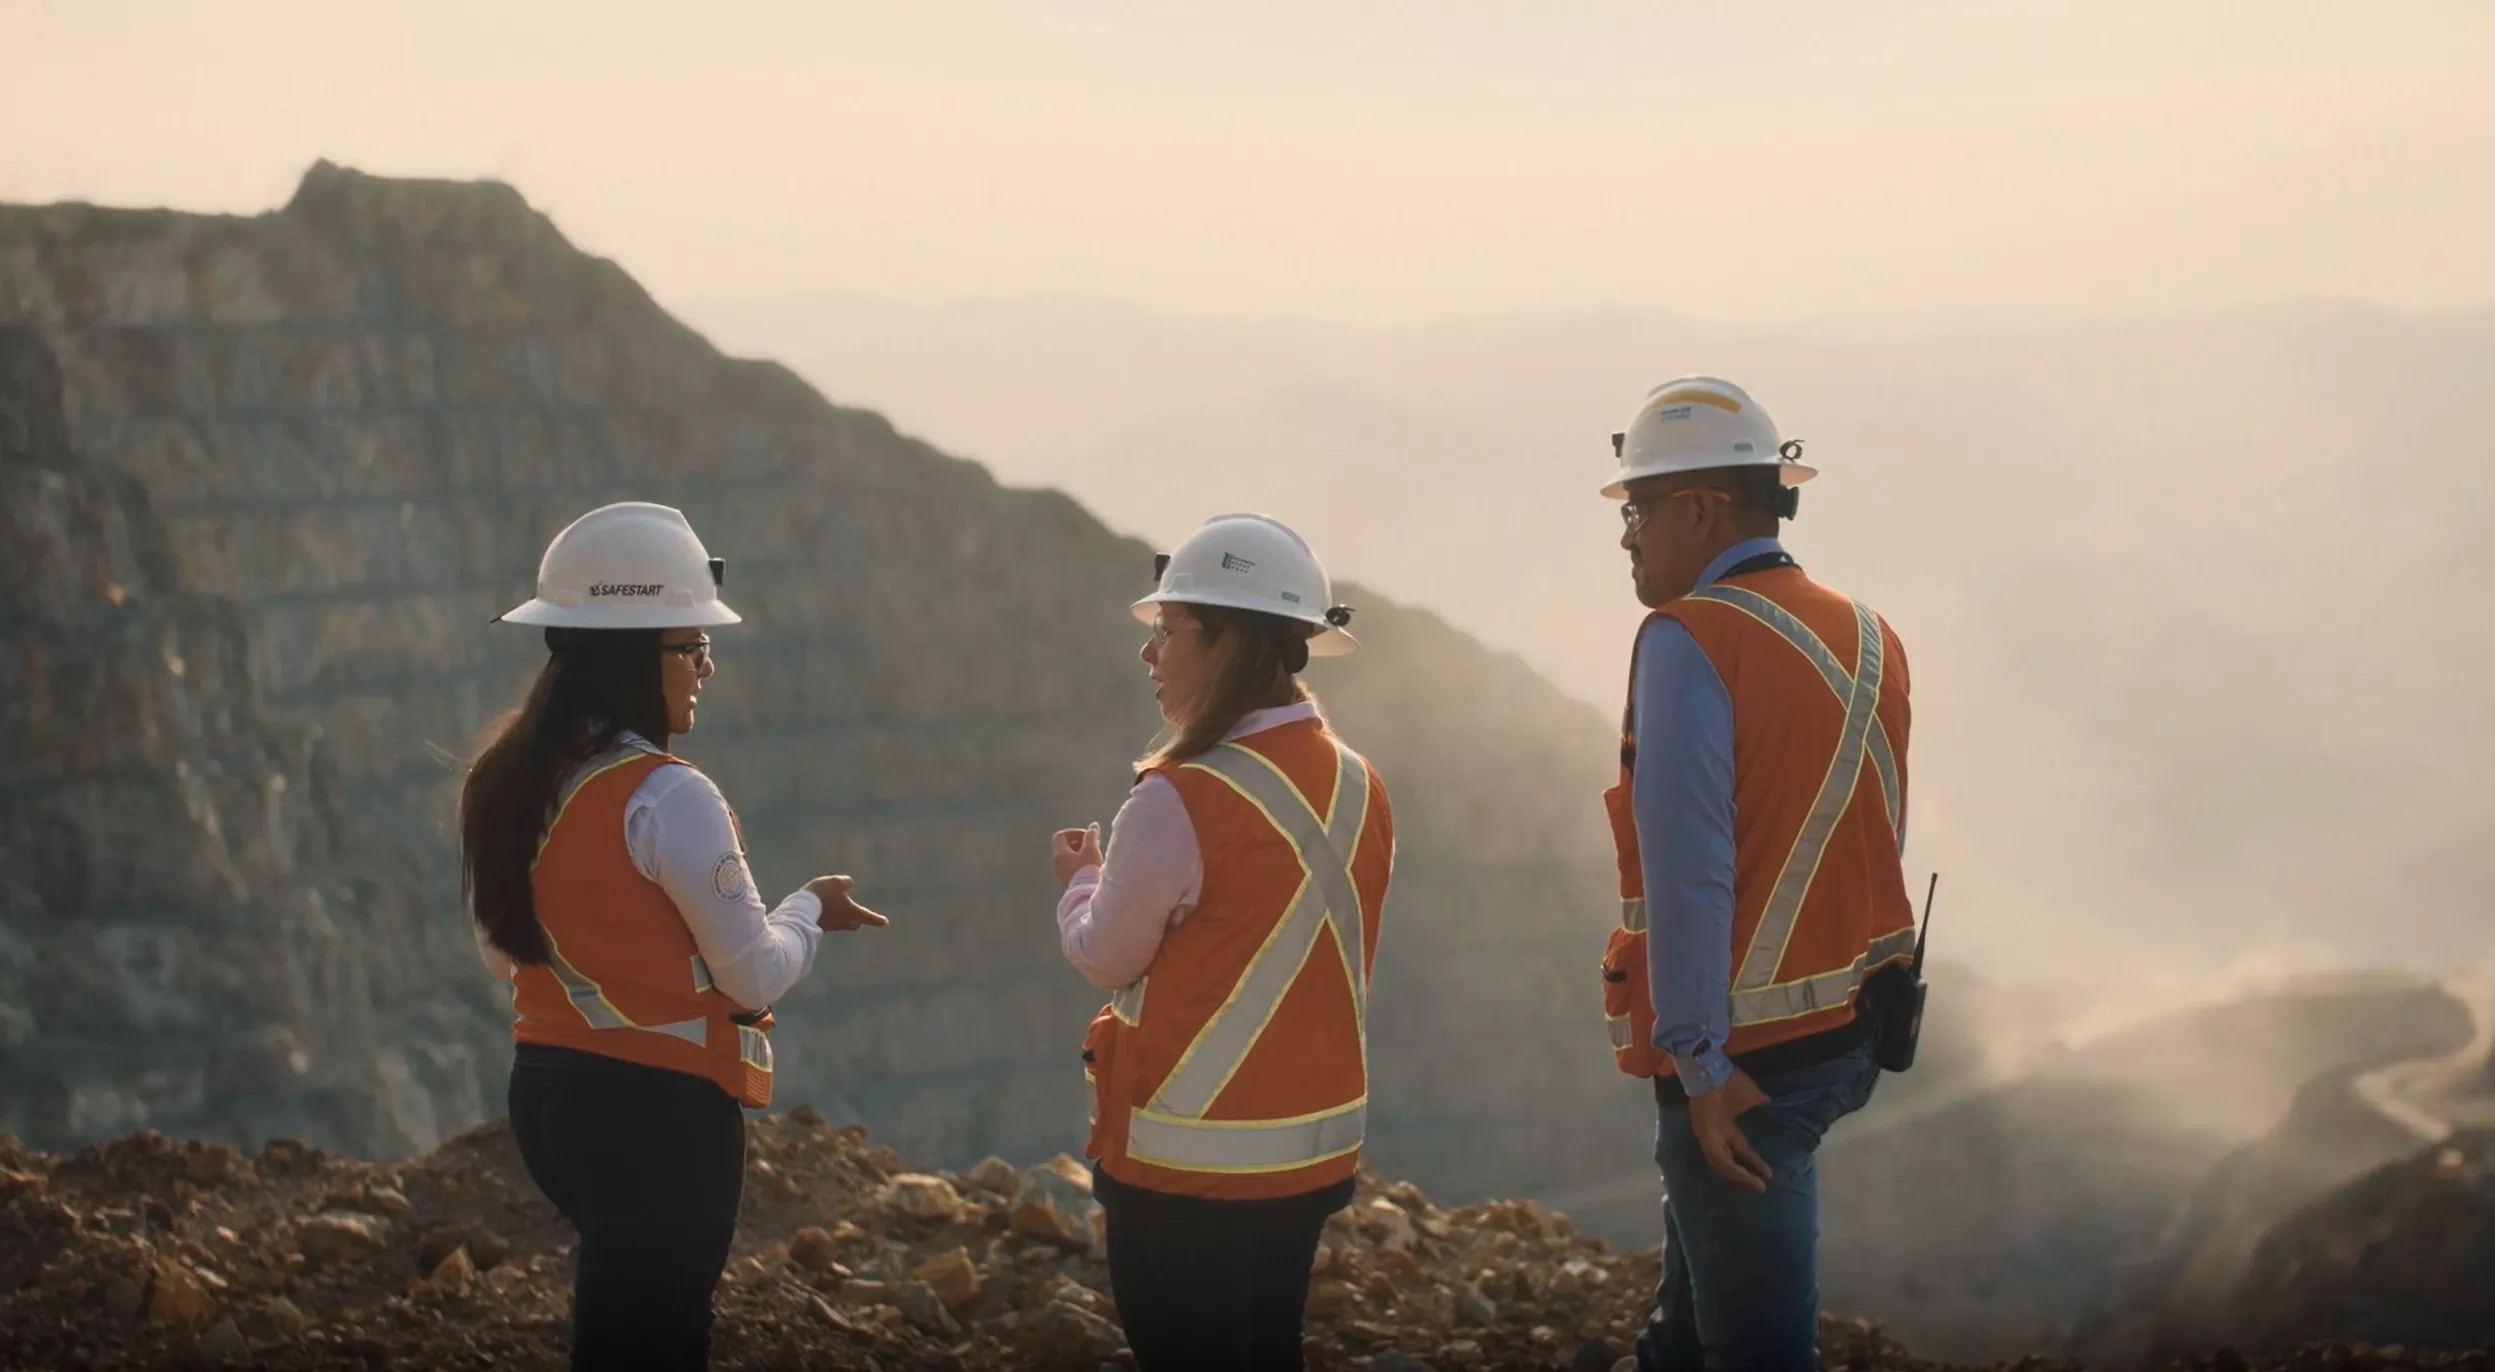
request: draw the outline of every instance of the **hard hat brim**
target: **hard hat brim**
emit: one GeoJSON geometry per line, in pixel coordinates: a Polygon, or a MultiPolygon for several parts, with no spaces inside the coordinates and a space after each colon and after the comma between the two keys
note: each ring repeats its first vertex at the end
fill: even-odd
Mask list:
{"type": "Polygon", "coordinates": [[[565,606],[534,598],[497,617],[496,622],[542,627],[630,630],[715,627],[743,623],[743,617],[720,601],[698,606],[565,606]]]}
{"type": "Polygon", "coordinates": [[[1269,615],[1287,621],[1309,625],[1321,630],[1307,640],[1311,658],[1347,656],[1358,649],[1358,640],[1346,630],[1327,623],[1321,614],[1306,615],[1276,612],[1269,604],[1246,597],[1225,597],[1215,593],[1157,593],[1132,603],[1131,612],[1140,623],[1150,624],[1155,616],[1155,607],[1164,604],[1207,605],[1269,615]]]}
{"type": "Polygon", "coordinates": [[[1599,491],[1603,497],[1616,500],[1625,498],[1630,484],[1639,481],[1692,471],[1729,469],[1742,466],[1776,466],[1781,474],[1781,485],[1788,487],[1801,485],[1818,475],[1818,470],[1808,464],[1772,459],[1768,462],[1712,464],[1701,466],[1654,467],[1621,473],[1599,491]]]}

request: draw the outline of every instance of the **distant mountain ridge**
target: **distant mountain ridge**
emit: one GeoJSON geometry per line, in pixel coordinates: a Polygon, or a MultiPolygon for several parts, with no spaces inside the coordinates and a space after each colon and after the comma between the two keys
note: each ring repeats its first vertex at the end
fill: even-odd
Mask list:
{"type": "MultiPolygon", "coordinates": [[[[807,1101],[942,1164],[1074,1149],[1084,1134],[1079,1038],[1100,997],[1058,955],[1044,842],[1055,826],[1109,817],[1155,724],[1126,604],[1149,583],[1149,545],[1112,534],[1062,493],[1011,489],[865,411],[828,404],[782,366],[726,358],[658,308],[618,265],[579,253],[509,186],[381,179],[321,164],[282,211],[241,218],[65,205],[0,207],[0,870],[0,1127],[51,1149],[145,1125],[252,1145],[278,1131],[375,1157],[413,1154],[499,1109],[509,1013],[480,969],[459,910],[448,825],[461,758],[543,658],[535,635],[486,622],[526,593],[543,541],[579,511],[618,497],[679,504],[729,565],[729,590],[749,623],[719,633],[722,671],[682,752],[714,774],[740,811],[761,881],[774,895],[819,870],[851,871],[893,928],[829,941],[814,978],[779,1007],[783,1104],[807,1101]]],[[[1374,997],[1374,1144],[1381,1164],[1457,1195],[1532,1188],[1575,1167],[1590,1124],[1637,1144],[1647,1107],[1610,1072],[1586,951],[1611,916],[1599,805],[1611,726],[1514,659],[1353,585],[1366,652],[1312,674],[1329,711],[1389,778],[1402,846],[1374,997]]]]}

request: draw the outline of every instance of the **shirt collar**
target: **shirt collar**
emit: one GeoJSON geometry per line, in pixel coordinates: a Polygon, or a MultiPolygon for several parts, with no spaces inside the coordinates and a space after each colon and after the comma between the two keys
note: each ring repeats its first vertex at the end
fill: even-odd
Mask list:
{"type": "Polygon", "coordinates": [[[1779,539],[1773,536],[1761,536],[1741,540],[1716,556],[1707,566],[1696,583],[1696,589],[1715,584],[1734,567],[1759,556],[1784,553],[1779,539]]]}
{"type": "Polygon", "coordinates": [[[1319,717],[1317,704],[1313,701],[1301,701],[1288,705],[1252,711],[1242,717],[1225,735],[1224,743],[1292,723],[1314,720],[1319,717]]]}

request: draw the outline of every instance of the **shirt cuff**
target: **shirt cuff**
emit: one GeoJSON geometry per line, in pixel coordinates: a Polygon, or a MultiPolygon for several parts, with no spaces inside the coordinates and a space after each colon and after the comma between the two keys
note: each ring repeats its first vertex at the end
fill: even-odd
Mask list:
{"type": "MultiPolygon", "coordinates": [[[[1055,914],[1063,937],[1072,937],[1078,923],[1087,919],[1099,887],[1100,867],[1092,865],[1080,869],[1070,877],[1061,893],[1055,914]]],[[[1067,951],[1072,957],[1072,949],[1070,944],[1067,951]]]]}
{"type": "Polygon", "coordinates": [[[808,925],[819,927],[822,919],[823,909],[820,899],[814,892],[801,887],[784,898],[771,913],[771,918],[777,920],[784,916],[800,920],[808,925]]]}
{"type": "Polygon", "coordinates": [[[1671,1054],[1676,1073],[1686,1094],[1693,1096],[1705,1094],[1720,1087],[1728,1081],[1734,1069],[1729,1059],[1719,1047],[1708,1045],[1694,1055],[1671,1054]]]}

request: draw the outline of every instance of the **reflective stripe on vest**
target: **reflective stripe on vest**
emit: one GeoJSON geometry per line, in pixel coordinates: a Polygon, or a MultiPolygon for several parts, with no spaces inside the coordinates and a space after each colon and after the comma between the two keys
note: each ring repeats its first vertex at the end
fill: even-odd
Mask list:
{"type": "Polygon", "coordinates": [[[606,999],[601,987],[569,964],[550,932],[546,934],[549,954],[546,966],[564,989],[569,1002],[592,1029],[621,1029],[639,1027],[606,999]]]}
{"type": "Polygon", "coordinates": [[[1109,1005],[1114,1015],[1129,1027],[1140,1026],[1148,977],[1145,977],[1111,994],[1109,1005]]]}
{"type": "MultiPolygon", "coordinates": [[[[1884,635],[1868,607],[1853,603],[1859,637],[1856,667],[1848,682],[1845,719],[1828,771],[1786,858],[1732,985],[1729,1022],[1735,1027],[1783,1020],[1842,1004],[1870,964],[1868,951],[1851,967],[1779,984],[1774,979],[1832,831],[1853,798],[1876,726],[1875,709],[1884,673],[1884,635]]],[[[1808,657],[1811,650],[1789,633],[1780,621],[1789,623],[1824,655],[1826,647],[1793,617],[1778,609],[1778,617],[1760,619],[1808,657]]],[[[1707,592],[1726,591],[1764,601],[1736,588],[1710,587],[1707,592]]]]}
{"type": "MultiPolygon", "coordinates": [[[[1850,706],[1855,677],[1845,671],[1823,641],[1802,621],[1766,597],[1739,587],[1717,584],[1692,592],[1688,598],[1721,604],[1752,616],[1802,653],[1817,670],[1839,701],[1850,706]]],[[[1875,717],[1866,735],[1870,759],[1880,781],[1885,812],[1902,854],[1904,846],[1896,765],[1885,727],[1875,717]]],[[[1856,602],[1857,626],[1868,625],[1867,633],[1880,637],[1876,618],[1856,602]]],[[[1882,655],[1881,650],[1874,650],[1874,660],[1882,655]]]]}
{"type": "MultiPolygon", "coordinates": [[[[567,999],[589,1027],[602,1030],[632,1030],[665,1034],[699,1046],[708,1046],[707,1019],[700,1018],[655,1025],[642,1025],[628,1018],[608,1000],[601,987],[570,964],[548,932],[549,959],[546,966],[565,991],[567,999]]],[[[769,1071],[770,1060],[767,1036],[748,1028],[744,1032],[764,1039],[759,1063],[748,1053],[745,1060],[769,1071]]]]}
{"type": "MultiPolygon", "coordinates": [[[[641,1025],[627,1017],[607,998],[601,986],[570,963],[547,930],[549,956],[546,967],[564,989],[567,999],[589,1027],[601,1030],[633,1030],[663,1034],[703,1047],[708,1046],[708,1020],[700,1018],[655,1025],[641,1025]]],[[[646,750],[628,747],[617,750],[612,761],[587,769],[564,791],[539,846],[540,855],[571,802],[588,783],[606,772],[652,754],[646,750]]],[[[767,1036],[757,1029],[743,1028],[740,1033],[760,1042],[758,1051],[741,1043],[740,1056],[749,1064],[769,1073],[772,1060],[767,1036]]],[[[700,954],[694,954],[690,966],[696,992],[713,989],[709,969],[700,954]]],[[[515,971],[514,1000],[518,995],[515,971]]]]}
{"type": "Polygon", "coordinates": [[[1643,896],[1622,898],[1621,928],[1633,933],[1645,931],[1646,927],[1646,901],[1643,896]]]}
{"type": "MultiPolygon", "coordinates": [[[[663,1026],[641,1026],[628,1019],[606,997],[602,988],[567,961],[548,930],[549,968],[584,1021],[593,1029],[636,1029],[648,1027],[699,1044],[707,1042],[700,1020],[663,1026]],[[694,1027],[691,1033],[684,1032],[687,1023],[694,1027]]],[[[604,762],[585,768],[563,791],[531,861],[532,874],[573,800],[595,777],[653,754],[627,745],[611,751],[604,762]]],[[[697,992],[707,987],[708,967],[696,953],[692,962],[697,992]]],[[[515,974],[515,1003],[518,995],[515,974]]]]}
{"type": "Polygon", "coordinates": [[[1910,927],[1875,937],[1850,966],[1749,992],[1746,1010],[1744,992],[1734,992],[1734,1024],[1761,1023],[1792,1018],[1844,1005],[1871,968],[1913,955],[1916,931],[1910,927]]]}
{"type": "MultiPolygon", "coordinates": [[[[629,745],[619,745],[588,766],[584,766],[559,796],[539,843],[538,854],[542,856],[545,842],[551,838],[572,801],[595,779],[616,768],[653,756],[665,757],[661,753],[629,745]]],[[[533,856],[531,869],[534,873],[537,859],[533,856]]]]}
{"type": "Polygon", "coordinates": [[[1365,1098],[1334,1109],[1290,1120],[1218,1121],[1173,1118],[1142,1108],[1130,1113],[1127,1155],[1137,1160],[1184,1169],[1235,1172],[1285,1171],[1332,1159],[1359,1147],[1365,1138],[1365,1098]]]}
{"type": "Polygon", "coordinates": [[[1256,807],[1290,844],[1306,876],[1286,913],[1253,956],[1222,1005],[1204,1026],[1145,1106],[1130,1111],[1127,1154],[1137,1161],[1184,1171],[1278,1172],[1321,1162],[1359,1147],[1365,1135],[1365,1098],[1313,1114],[1279,1120],[1206,1120],[1204,1114],[1246,1060],[1322,935],[1331,930],[1345,969],[1365,1071],[1365,943],[1361,911],[1346,854],[1357,851],[1367,817],[1367,771],[1356,755],[1337,744],[1338,772],[1326,822],[1275,765],[1248,749],[1224,745],[1185,765],[1217,777],[1256,807]]]}

